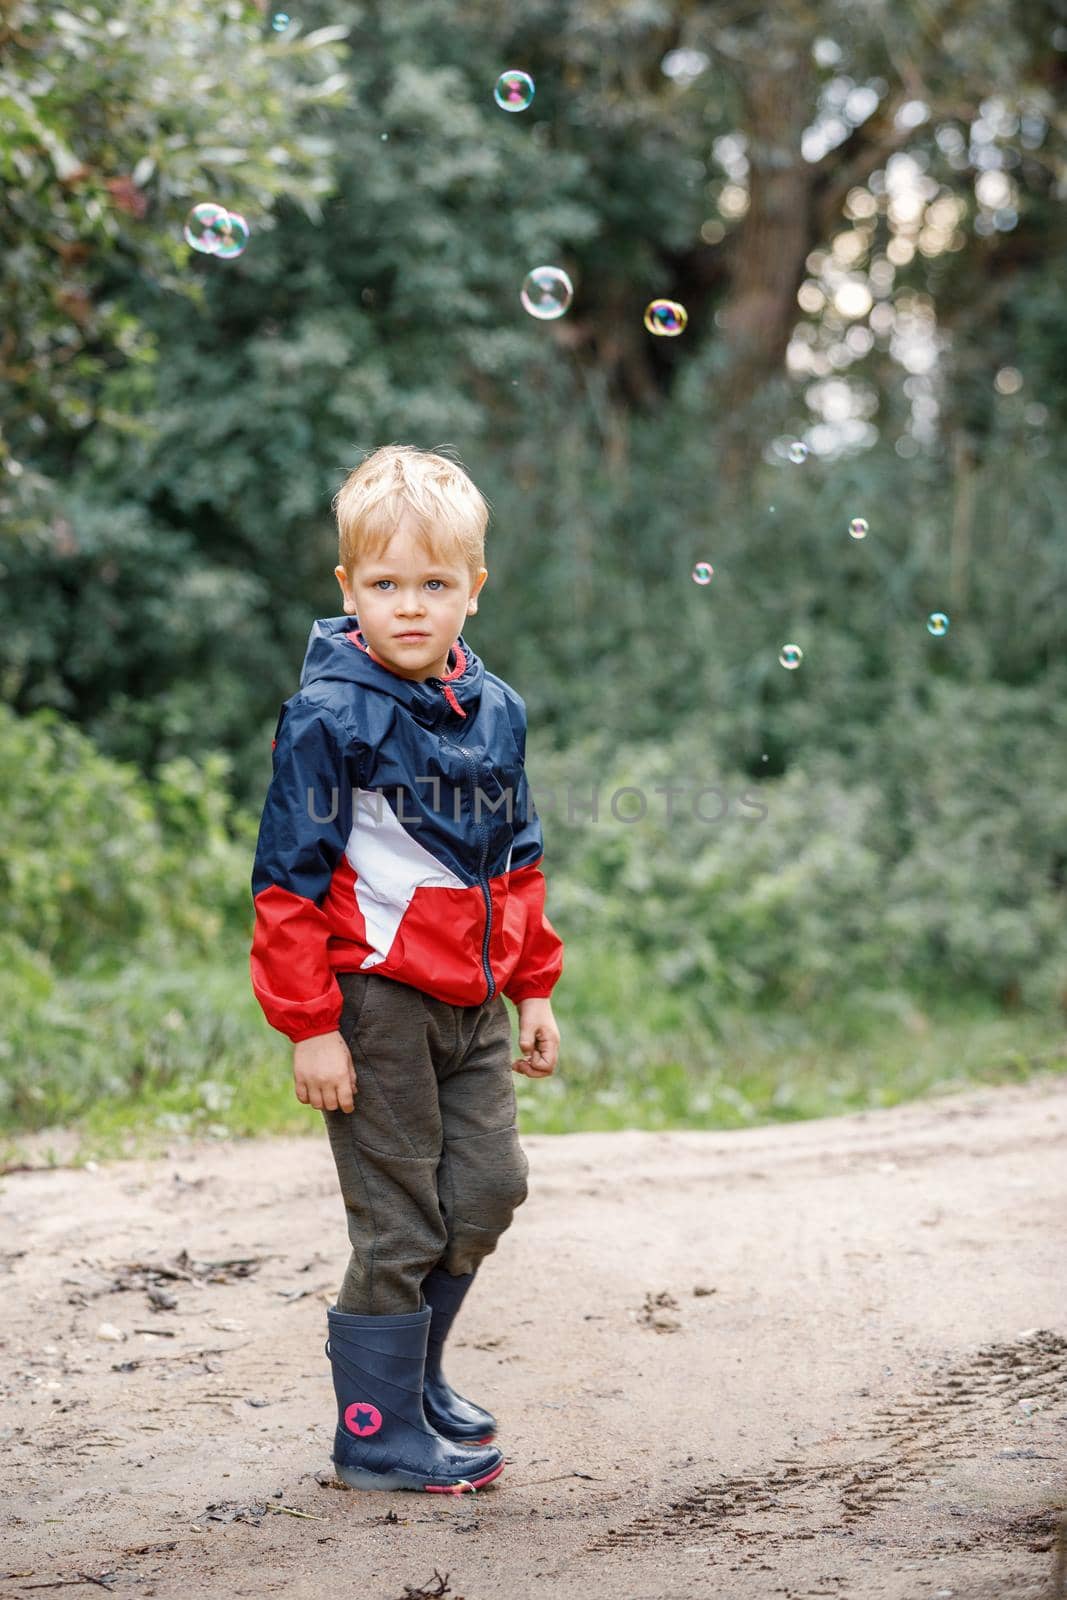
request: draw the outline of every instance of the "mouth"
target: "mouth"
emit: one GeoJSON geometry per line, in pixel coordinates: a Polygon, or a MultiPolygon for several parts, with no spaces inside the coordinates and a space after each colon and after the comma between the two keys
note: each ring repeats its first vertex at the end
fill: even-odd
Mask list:
{"type": "Polygon", "coordinates": [[[419,632],[412,632],[408,632],[400,633],[394,636],[396,639],[403,640],[414,641],[428,637],[428,634],[419,632]]]}

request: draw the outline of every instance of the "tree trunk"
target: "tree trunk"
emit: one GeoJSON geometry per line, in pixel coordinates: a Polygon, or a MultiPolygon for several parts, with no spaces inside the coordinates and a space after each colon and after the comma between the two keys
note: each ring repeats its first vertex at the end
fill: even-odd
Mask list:
{"type": "Polygon", "coordinates": [[[727,482],[735,482],[752,458],[757,443],[744,423],[748,404],[763,384],[782,371],[786,349],[798,315],[796,297],[814,239],[813,200],[817,168],[800,155],[801,134],[812,118],[815,99],[808,49],[801,45],[796,50],[771,52],[771,62],[754,65],[743,82],[744,123],[750,164],[748,209],[731,245],[731,287],[718,321],[731,358],[723,394],[723,414],[727,424],[720,470],[727,482]]]}

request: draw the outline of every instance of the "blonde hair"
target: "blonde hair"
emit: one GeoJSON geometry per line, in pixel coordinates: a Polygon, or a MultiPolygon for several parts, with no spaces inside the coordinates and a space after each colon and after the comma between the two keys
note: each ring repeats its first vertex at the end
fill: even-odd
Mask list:
{"type": "Polygon", "coordinates": [[[405,510],[413,514],[421,544],[433,559],[444,560],[454,553],[465,563],[473,577],[484,564],[484,536],[491,508],[458,460],[412,446],[391,444],[372,451],[349,473],[333,501],[339,536],[339,561],[350,575],[359,561],[377,559],[383,554],[405,510]]]}

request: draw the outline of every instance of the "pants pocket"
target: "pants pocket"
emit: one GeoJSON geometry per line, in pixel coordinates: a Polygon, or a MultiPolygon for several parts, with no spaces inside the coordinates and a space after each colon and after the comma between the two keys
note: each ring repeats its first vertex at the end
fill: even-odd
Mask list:
{"type": "Polygon", "coordinates": [[[338,1029],[351,1055],[352,1042],[363,1011],[372,974],[356,972],[337,972],[335,976],[343,997],[343,1006],[338,1025],[338,1029]]]}

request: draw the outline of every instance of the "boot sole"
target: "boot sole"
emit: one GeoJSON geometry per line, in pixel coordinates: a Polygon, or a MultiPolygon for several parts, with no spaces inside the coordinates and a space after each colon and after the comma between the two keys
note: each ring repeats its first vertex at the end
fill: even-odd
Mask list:
{"type": "Polygon", "coordinates": [[[408,1490],[447,1493],[473,1492],[497,1478],[504,1471],[505,1461],[493,1469],[474,1480],[460,1479],[452,1484],[438,1484],[428,1483],[415,1475],[402,1472],[378,1473],[355,1467],[333,1465],[337,1478],[348,1488],[370,1490],[408,1490]]]}

